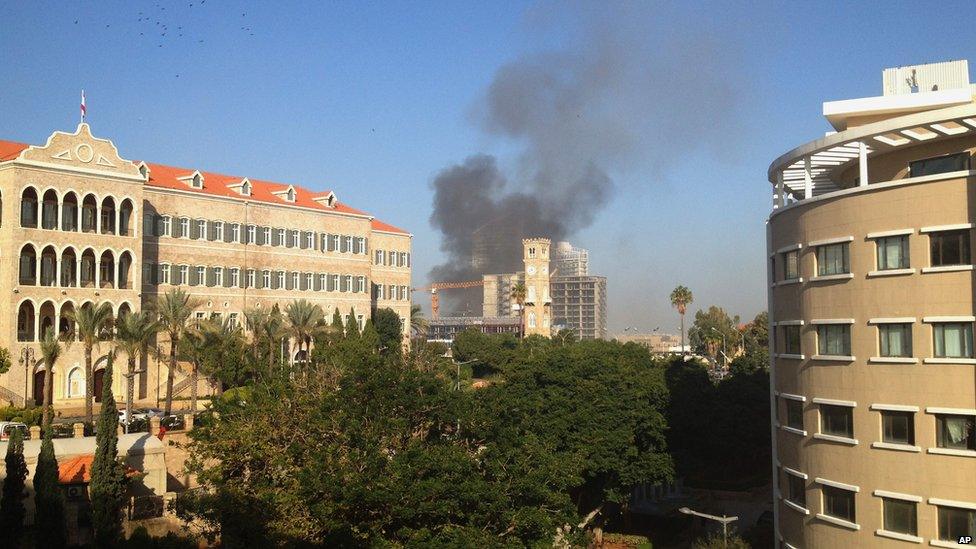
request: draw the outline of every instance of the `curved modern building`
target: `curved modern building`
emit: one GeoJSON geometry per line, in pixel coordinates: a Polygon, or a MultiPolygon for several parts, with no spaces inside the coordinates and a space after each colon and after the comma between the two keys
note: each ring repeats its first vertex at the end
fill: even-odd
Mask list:
{"type": "Polygon", "coordinates": [[[976,363],[972,333],[976,319],[973,242],[976,213],[976,103],[965,60],[884,70],[884,96],[824,103],[824,115],[835,131],[783,154],[767,169],[775,203],[767,224],[772,383],[776,542],[787,548],[892,547],[906,546],[966,547],[967,536],[976,537],[976,363]]]}

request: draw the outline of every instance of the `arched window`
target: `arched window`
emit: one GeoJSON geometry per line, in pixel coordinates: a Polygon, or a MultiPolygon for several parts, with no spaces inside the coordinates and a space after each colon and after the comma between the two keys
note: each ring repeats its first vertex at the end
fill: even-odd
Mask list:
{"type": "Polygon", "coordinates": [[[101,255],[99,262],[99,279],[101,288],[115,288],[115,263],[113,255],[111,251],[107,250],[101,255]]]}
{"type": "Polygon", "coordinates": [[[118,270],[118,288],[123,289],[132,288],[131,276],[132,256],[127,252],[123,252],[120,256],[118,270]]]}
{"type": "Polygon", "coordinates": [[[100,216],[102,234],[115,234],[115,222],[116,208],[114,199],[111,197],[105,197],[102,202],[100,216]]]}
{"type": "Polygon", "coordinates": [[[119,307],[118,311],[117,318],[121,320],[125,316],[131,313],[131,308],[128,303],[122,303],[119,307]]]}
{"type": "Polygon", "coordinates": [[[49,300],[41,305],[39,309],[40,325],[39,335],[43,338],[48,332],[54,332],[55,328],[56,310],[54,303],[49,300]]]}
{"type": "Polygon", "coordinates": [[[33,304],[29,301],[25,301],[20,306],[18,312],[17,330],[18,336],[18,341],[26,342],[35,340],[35,312],[33,304]]]}
{"type": "Polygon", "coordinates": [[[73,287],[77,286],[77,256],[75,250],[69,247],[62,252],[61,260],[60,285],[63,287],[73,287]]]}
{"type": "Polygon", "coordinates": [[[78,199],[74,192],[67,192],[62,200],[61,213],[61,230],[74,232],[78,230],[78,199]]]}
{"type": "Polygon", "coordinates": [[[70,301],[61,305],[58,333],[59,336],[64,336],[68,334],[73,334],[75,330],[74,322],[72,318],[74,314],[74,306],[70,301]]]}
{"type": "Polygon", "coordinates": [[[94,287],[95,281],[95,276],[97,265],[97,260],[94,251],[91,249],[87,249],[82,253],[80,267],[80,280],[79,278],[80,287],[94,287]]]}
{"type": "Polygon", "coordinates": [[[43,249],[41,256],[40,283],[43,286],[55,286],[57,281],[57,252],[53,246],[48,246],[43,249]]]}
{"type": "Polygon", "coordinates": [[[49,189],[44,193],[43,198],[41,214],[41,228],[51,230],[58,228],[58,198],[56,193],[53,189],[49,189]]]}
{"type": "Polygon", "coordinates": [[[124,236],[131,236],[131,221],[133,210],[132,202],[128,199],[126,199],[121,202],[119,213],[119,235],[124,236]]]}
{"type": "Polygon", "coordinates": [[[83,397],[85,393],[84,374],[81,368],[76,367],[68,371],[66,393],[67,398],[74,398],[83,397]]]}
{"type": "Polygon", "coordinates": [[[34,248],[31,244],[27,244],[21,249],[19,261],[19,283],[22,285],[37,285],[37,256],[34,248]]]}
{"type": "Polygon", "coordinates": [[[81,226],[82,232],[92,233],[96,232],[97,226],[98,209],[97,200],[94,195],[89,194],[84,197],[82,205],[81,226]]]}
{"type": "Polygon", "coordinates": [[[22,192],[21,211],[21,227],[37,228],[38,220],[38,197],[36,192],[33,188],[29,187],[22,192]]]}

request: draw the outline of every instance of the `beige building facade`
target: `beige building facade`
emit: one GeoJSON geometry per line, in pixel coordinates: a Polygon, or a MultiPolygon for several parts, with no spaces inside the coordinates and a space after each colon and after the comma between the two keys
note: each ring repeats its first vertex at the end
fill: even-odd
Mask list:
{"type": "MultiPolygon", "coordinates": [[[[88,124],[81,124],[74,133],[54,132],[42,146],[0,141],[0,302],[7,313],[0,316],[0,345],[9,349],[15,364],[0,380],[0,401],[18,404],[38,399],[44,370],[37,341],[48,330],[70,332],[69,310],[101,302],[110,303],[116,316],[141,309],[172,288],[184,288],[199,304],[193,318],[220,318],[243,325],[245,309],[283,307],[300,298],[321,306],[330,317],[337,308],[344,318],[352,313],[362,326],[375,308],[391,308],[400,315],[407,335],[410,313],[411,234],[340,202],[333,192],[314,192],[298,186],[124,159],[110,140],[93,137],[88,124]]],[[[62,408],[83,407],[85,384],[81,344],[71,344],[54,368],[55,405],[62,408]]],[[[135,381],[137,401],[148,404],[165,395],[166,364],[151,361],[135,381]]],[[[188,386],[182,366],[176,374],[177,394],[188,386]]],[[[95,384],[99,388],[104,359],[96,365],[95,384]]],[[[122,395],[123,376],[116,376],[116,395],[122,395]]],[[[106,344],[95,354],[104,356],[106,344]]]]}
{"type": "Polygon", "coordinates": [[[768,170],[775,205],[767,223],[771,362],[771,394],[776,537],[780,547],[803,548],[928,546],[955,547],[976,532],[976,359],[973,348],[974,295],[973,230],[976,219],[976,177],[972,156],[976,150],[976,107],[965,61],[930,66],[901,67],[899,75],[926,75],[925,88],[913,84],[907,93],[886,81],[885,96],[824,103],[824,114],[836,131],[776,158],[768,170]]]}

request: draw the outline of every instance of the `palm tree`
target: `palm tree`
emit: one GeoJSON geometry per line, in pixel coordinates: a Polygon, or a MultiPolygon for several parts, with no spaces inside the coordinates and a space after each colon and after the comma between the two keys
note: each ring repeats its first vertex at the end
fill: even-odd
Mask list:
{"type": "Polygon", "coordinates": [[[283,319],[276,305],[268,312],[258,309],[251,309],[245,313],[245,318],[252,335],[252,344],[255,351],[261,346],[266,346],[269,373],[274,371],[275,359],[282,340],[287,334],[283,319]]]}
{"type": "Polygon", "coordinates": [[[83,306],[66,313],[67,318],[73,322],[75,330],[84,348],[86,393],[85,402],[85,421],[89,424],[93,423],[94,378],[92,353],[94,348],[98,346],[101,342],[110,340],[112,336],[111,329],[114,321],[112,309],[109,303],[102,302],[83,306]]]}
{"type": "MultiPolygon", "coordinates": [[[[236,359],[242,359],[245,346],[241,328],[226,318],[221,322],[214,319],[210,319],[200,323],[198,327],[188,330],[181,341],[181,349],[184,355],[191,363],[193,367],[191,374],[192,381],[191,400],[191,409],[195,413],[197,406],[197,382],[201,368],[205,365],[205,361],[210,358],[210,364],[211,374],[215,374],[227,363],[233,364],[237,362],[226,360],[231,352],[241,354],[236,359]]],[[[223,384],[227,377],[214,376],[218,395],[222,394],[223,384]]]]}
{"type": "Polygon", "coordinates": [[[61,340],[56,337],[52,328],[45,331],[40,343],[40,348],[42,360],[45,366],[45,370],[43,394],[43,410],[42,423],[45,429],[49,429],[49,425],[52,418],[53,388],[53,370],[64,349],[71,345],[68,339],[61,340]]]}
{"type": "Polygon", "coordinates": [[[170,415],[172,408],[172,397],[174,377],[177,366],[177,356],[179,341],[187,328],[187,322],[197,305],[197,301],[191,299],[189,295],[180,288],[174,288],[157,299],[155,310],[158,316],[161,331],[168,335],[170,342],[169,363],[166,384],[166,395],[164,411],[166,415],[170,415]]]}
{"type": "Polygon", "coordinates": [[[670,298],[672,306],[678,310],[681,320],[681,353],[685,354],[685,336],[684,319],[687,308],[693,301],[693,295],[690,289],[682,285],[678,285],[671,293],[670,298]]]}
{"type": "Polygon", "coordinates": [[[520,322],[519,331],[520,337],[524,337],[524,306],[527,296],[527,288],[524,282],[517,282],[511,289],[511,300],[515,302],[518,306],[520,322]]]}
{"type": "Polygon", "coordinates": [[[427,332],[428,322],[424,315],[420,305],[411,305],[410,322],[410,327],[411,331],[418,335],[423,335],[427,332]]]}
{"type": "Polygon", "coordinates": [[[116,324],[116,349],[121,349],[127,356],[126,393],[126,421],[129,422],[131,417],[131,405],[134,397],[132,384],[137,360],[146,356],[159,328],[159,324],[146,311],[136,313],[130,313],[121,317],[116,324]]]}
{"type": "Polygon", "coordinates": [[[285,315],[287,322],[287,332],[296,342],[299,356],[305,345],[305,351],[304,357],[307,362],[312,337],[322,332],[325,324],[324,319],[324,312],[319,305],[311,303],[304,299],[299,299],[288,304],[285,310],[285,315]]]}

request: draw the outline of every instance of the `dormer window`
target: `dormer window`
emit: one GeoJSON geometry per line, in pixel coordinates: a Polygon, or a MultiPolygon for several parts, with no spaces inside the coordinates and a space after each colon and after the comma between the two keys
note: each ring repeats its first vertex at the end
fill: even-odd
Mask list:
{"type": "Polygon", "coordinates": [[[204,186],[204,178],[199,171],[195,171],[190,175],[178,178],[178,180],[182,181],[192,188],[197,189],[202,189],[204,186]]]}
{"type": "Polygon", "coordinates": [[[237,183],[226,185],[231,189],[237,192],[243,196],[251,196],[252,189],[252,185],[249,180],[246,176],[244,179],[237,183]]]}
{"type": "Polygon", "coordinates": [[[286,189],[275,191],[272,193],[280,198],[284,201],[294,203],[296,200],[297,194],[294,187],[290,185],[286,189]]]}
{"type": "Polygon", "coordinates": [[[323,206],[330,208],[334,208],[336,204],[337,200],[336,195],[331,191],[326,194],[314,197],[313,200],[323,206]]]}

